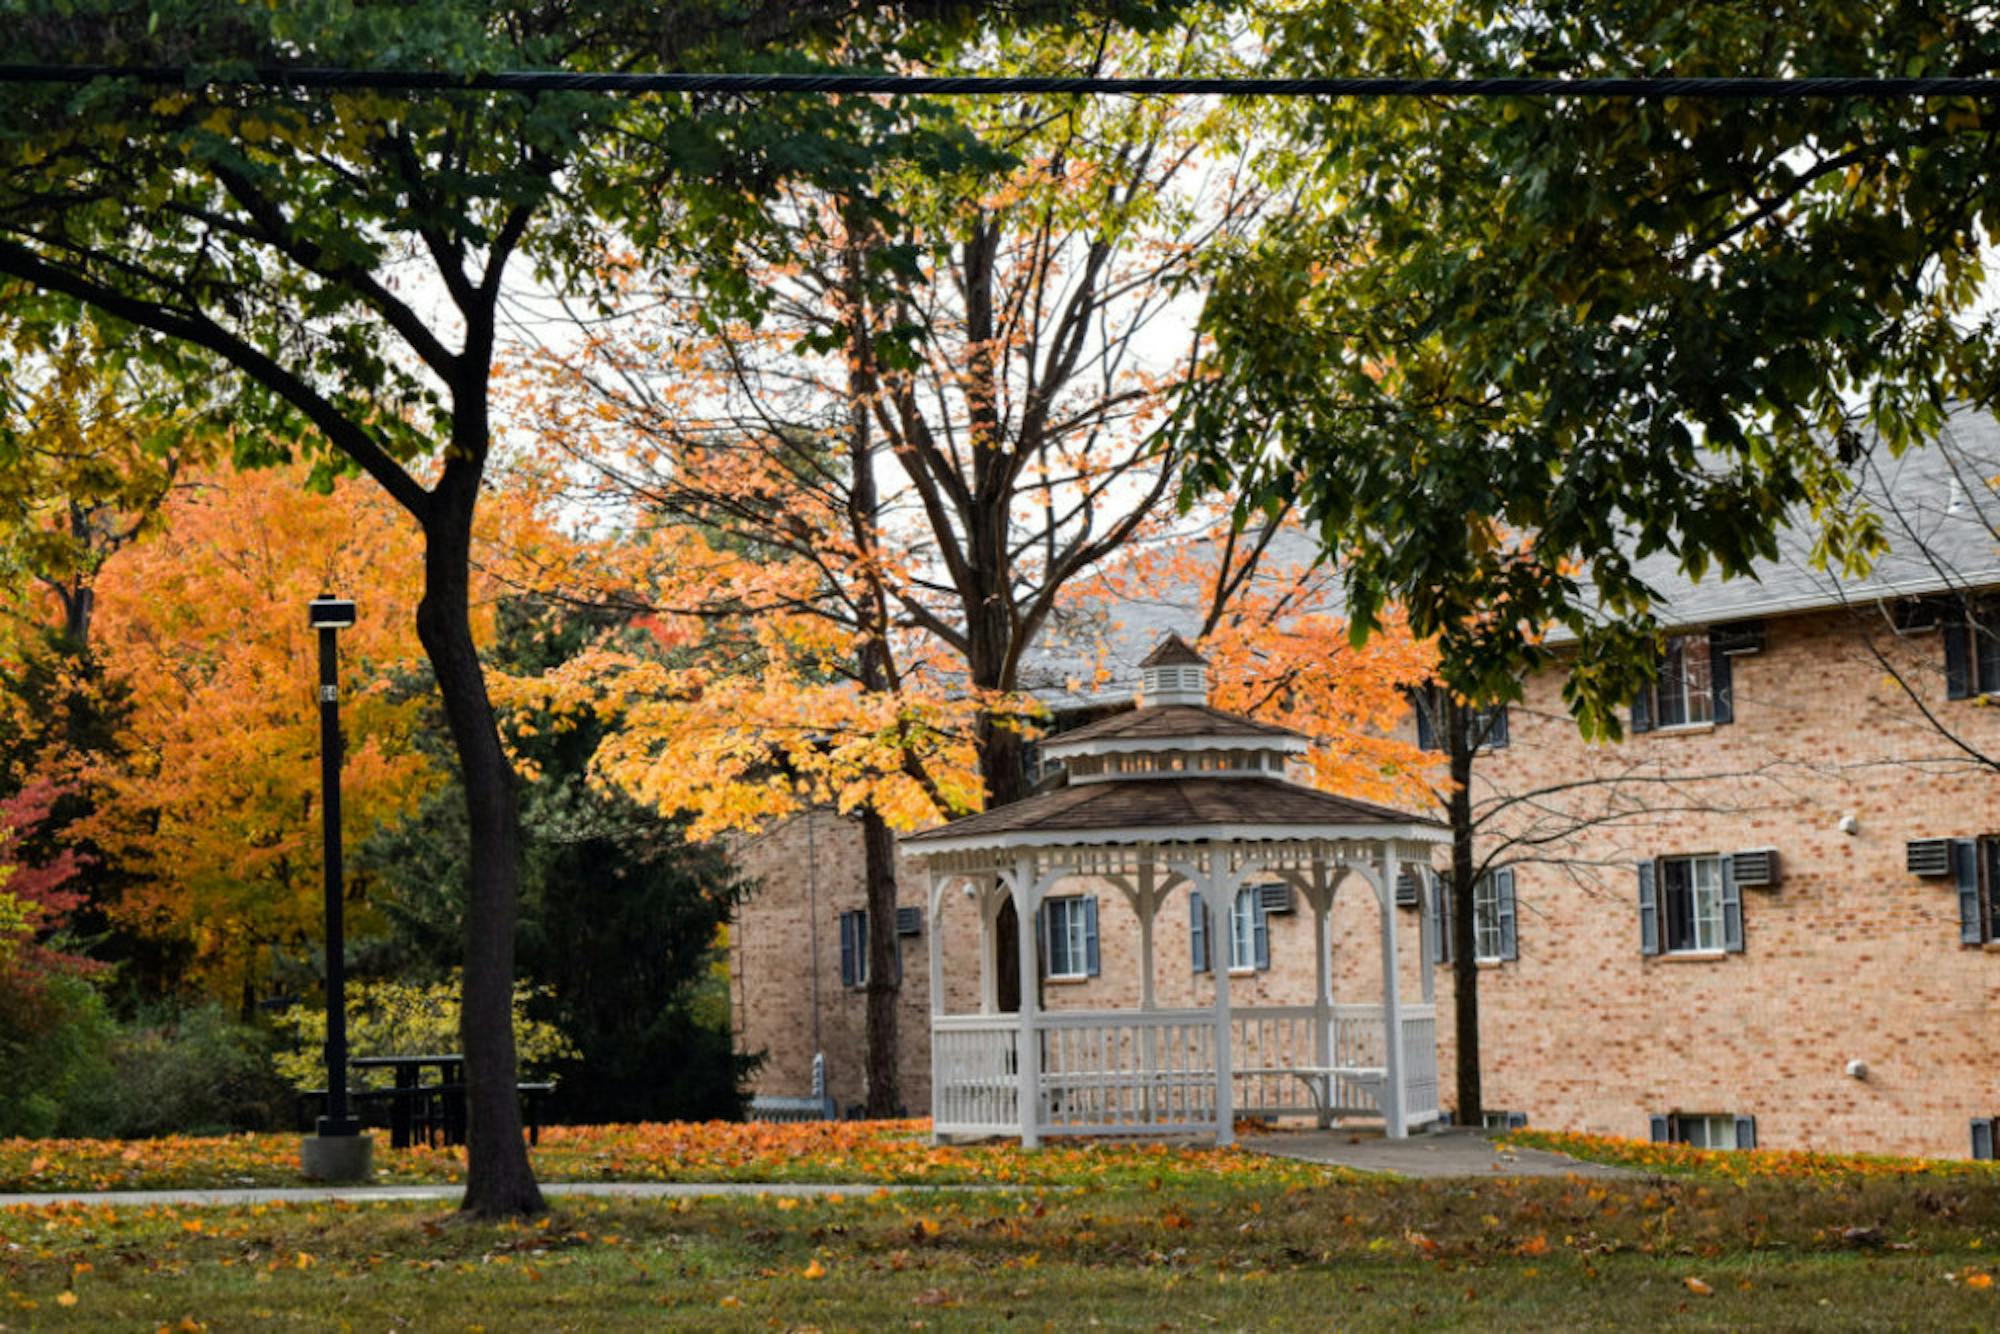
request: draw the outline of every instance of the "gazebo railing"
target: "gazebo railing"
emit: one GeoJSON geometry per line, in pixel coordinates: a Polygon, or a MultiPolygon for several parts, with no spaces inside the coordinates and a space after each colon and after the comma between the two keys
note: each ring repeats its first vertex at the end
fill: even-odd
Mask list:
{"type": "Polygon", "coordinates": [[[1018,1059],[1019,1018],[1012,1015],[957,1015],[932,1017],[933,1105],[934,1130],[940,1134],[975,1135],[1012,1135],[1020,1133],[1018,1059]]]}
{"type": "Polygon", "coordinates": [[[1404,1111],[1406,1123],[1413,1127],[1435,1122],[1441,1117],[1440,1084],[1436,1051],[1436,1008],[1434,1004],[1405,1005],[1402,1010],[1404,1111]]]}
{"type": "Polygon", "coordinates": [[[1040,1130],[1045,1134],[1190,1133],[1213,1131],[1217,1126],[1213,1010],[1190,1009],[1145,1011],[1047,1012],[1038,1019],[1043,1053],[1040,1130]]]}
{"type": "MultiPolygon", "coordinates": [[[[1214,1010],[1199,1008],[1147,1011],[1052,1011],[1037,1016],[1035,1038],[1040,1050],[1038,1132],[1045,1135],[1206,1133],[1217,1129],[1214,1010]]],[[[1388,1049],[1380,1006],[1342,1003],[1327,1009],[1328,1031],[1323,1045],[1317,1008],[1310,1006],[1233,1008],[1230,1021],[1233,1112],[1239,1116],[1382,1116],[1388,1049]]],[[[940,1135],[1020,1134],[1018,1045],[1020,1021],[1016,1015],[959,1015],[933,1018],[933,1128],[940,1135]]],[[[1403,1107],[1407,1123],[1421,1126],[1439,1115],[1434,1005],[1403,1007],[1403,1107]]]]}

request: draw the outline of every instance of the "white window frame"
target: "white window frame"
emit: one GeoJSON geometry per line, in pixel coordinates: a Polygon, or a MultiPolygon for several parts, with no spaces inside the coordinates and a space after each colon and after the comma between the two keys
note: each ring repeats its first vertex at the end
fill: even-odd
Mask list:
{"type": "Polygon", "coordinates": [[[1737,1119],[1734,1115],[1681,1113],[1674,1116],[1672,1123],[1675,1142],[1699,1149],[1734,1150],[1739,1148],[1737,1119]]]}
{"type": "Polygon", "coordinates": [[[1230,916],[1230,970],[1234,973],[1255,972],[1257,967],[1255,936],[1258,902],[1261,886],[1250,885],[1240,888],[1233,901],[1230,916]]]}
{"type": "MultiPolygon", "coordinates": [[[[1503,961],[1504,953],[1499,906],[1499,878],[1490,871],[1475,880],[1473,905],[1475,961],[1497,963],[1503,961]]],[[[1440,926],[1448,931],[1449,923],[1440,926]]]]}
{"type": "Polygon", "coordinates": [[[1662,954],[1699,954],[1720,953],[1726,949],[1723,898],[1723,857],[1719,854],[1696,854],[1660,858],[1658,888],[1659,940],[1662,954]],[[1669,905],[1672,890],[1667,867],[1684,863],[1688,869],[1688,893],[1692,901],[1692,939],[1677,944],[1671,940],[1673,915],[1669,905]]]}
{"type": "Polygon", "coordinates": [[[865,909],[844,911],[840,915],[842,922],[841,930],[846,931],[846,922],[851,921],[856,923],[853,934],[855,945],[854,982],[847,984],[851,990],[865,990],[869,981],[869,912],[865,909]]]}
{"type": "Polygon", "coordinates": [[[1714,725],[1714,702],[1713,649],[1709,636],[1704,632],[1670,637],[1667,652],[1679,648],[1681,664],[1678,691],[1681,719],[1672,723],[1666,723],[1664,697],[1656,693],[1655,721],[1657,730],[1670,730],[1681,727],[1696,728],[1714,725]],[[1691,649],[1699,649],[1699,674],[1690,668],[1691,649]]]}
{"type": "Polygon", "coordinates": [[[1076,895],[1044,899],[1044,907],[1047,936],[1047,976],[1053,980],[1072,980],[1088,978],[1088,935],[1084,896],[1076,895]],[[1057,968],[1057,949],[1058,931],[1061,935],[1065,967],[1057,968]]]}

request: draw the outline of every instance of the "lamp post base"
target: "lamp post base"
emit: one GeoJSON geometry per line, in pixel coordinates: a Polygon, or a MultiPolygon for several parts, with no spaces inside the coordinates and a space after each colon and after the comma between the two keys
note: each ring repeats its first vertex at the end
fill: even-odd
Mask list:
{"type": "Polygon", "coordinates": [[[322,1122],[322,1133],[300,1138],[300,1155],[303,1174],[308,1180],[331,1182],[362,1182],[372,1177],[372,1136],[355,1133],[327,1133],[322,1122]]]}

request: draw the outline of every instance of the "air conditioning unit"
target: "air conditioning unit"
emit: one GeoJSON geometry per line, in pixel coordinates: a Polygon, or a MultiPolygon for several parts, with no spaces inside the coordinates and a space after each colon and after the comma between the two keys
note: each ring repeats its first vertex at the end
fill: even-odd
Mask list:
{"type": "Polygon", "coordinates": [[[915,936],[921,934],[922,926],[922,909],[914,906],[896,908],[896,933],[900,936],[915,936]]]}
{"type": "Polygon", "coordinates": [[[1952,875],[1951,840],[1943,838],[1909,840],[1906,845],[1906,865],[1910,874],[1924,878],[1944,877],[1952,875]]]}
{"type": "Polygon", "coordinates": [[[1762,621],[1751,620],[1731,623],[1714,627],[1711,632],[1711,643],[1715,652],[1731,655],[1751,655],[1761,652],[1765,645],[1765,630],[1762,621]]]}
{"type": "Polygon", "coordinates": [[[1777,886],[1779,874],[1778,855],[1775,849],[1765,848],[1733,853],[1731,858],[1733,875],[1736,884],[1741,887],[1762,888],[1773,888],[1777,886]]]}
{"type": "Polygon", "coordinates": [[[1936,599],[1924,598],[1910,598],[1897,601],[1893,607],[1894,628],[1901,634],[1914,634],[1936,631],[1944,621],[1947,609],[1944,603],[1936,599]]]}
{"type": "Polygon", "coordinates": [[[1259,887],[1262,909],[1266,914],[1279,913],[1289,913],[1295,911],[1295,895],[1293,886],[1285,882],[1266,883],[1259,887]]]}
{"type": "Polygon", "coordinates": [[[1414,909],[1420,906],[1421,894],[1420,882],[1414,869],[1406,867],[1400,870],[1396,884],[1395,903],[1400,908],[1414,909]]]}

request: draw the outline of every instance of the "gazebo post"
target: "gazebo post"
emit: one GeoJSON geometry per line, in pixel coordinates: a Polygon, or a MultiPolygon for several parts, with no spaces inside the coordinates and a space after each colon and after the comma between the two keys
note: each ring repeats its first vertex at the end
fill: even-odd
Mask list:
{"type": "Polygon", "coordinates": [[[1386,1080],[1382,1101],[1387,1137],[1395,1139],[1407,1137],[1403,1080],[1403,1037],[1398,979],[1394,895],[1399,868],[1397,850],[1392,842],[1384,847],[1379,871],[1381,881],[1377,888],[1380,917],[1385,1066],[1386,1080]]]}
{"type": "Polygon", "coordinates": [[[1235,876],[1221,865],[1224,854],[1213,848],[1207,854],[1208,870],[1195,880],[1202,887],[1211,965],[1215,983],[1215,1029],[1213,1045],[1216,1071],[1217,1146],[1233,1144],[1233,1058],[1229,976],[1233,958],[1233,896],[1231,889],[1235,876]]]}
{"type": "Polygon", "coordinates": [[[980,1014],[991,1015],[997,1012],[999,986],[996,941],[996,918],[1009,883],[1005,873],[999,873],[989,882],[980,885],[977,902],[979,921],[980,1014]]]}
{"type": "MultiPolygon", "coordinates": [[[[1316,852],[1313,859],[1310,900],[1313,908],[1315,977],[1314,1008],[1317,1063],[1324,1069],[1333,1069],[1335,1044],[1332,1004],[1330,917],[1332,898],[1332,885],[1324,853],[1316,852]]],[[[1330,1075],[1325,1078],[1325,1086],[1317,1120],[1321,1128],[1330,1126],[1334,1079],[1330,1075]]]]}
{"type": "Polygon", "coordinates": [[[1038,949],[1035,937],[1039,894],[1033,859],[1019,857],[1010,878],[1017,915],[1020,992],[1019,1031],[1017,1042],[1017,1100],[1023,1148],[1039,1147],[1039,1113],[1041,1097],[1042,1052],[1039,1037],[1038,949]]]}
{"type": "MultiPolygon", "coordinates": [[[[1157,865],[1149,859],[1140,862],[1136,870],[1136,892],[1134,904],[1139,914],[1141,978],[1139,1007],[1143,1014],[1156,1009],[1156,994],[1154,948],[1154,929],[1159,902],[1157,865]]],[[[1141,1115],[1149,1124],[1154,1118],[1154,1086],[1157,1078],[1158,1056],[1157,1030],[1149,1023],[1140,1028],[1141,1086],[1141,1115]]]]}
{"type": "Polygon", "coordinates": [[[933,873],[929,877],[928,914],[928,965],[930,996],[930,1012],[935,1019],[947,1013],[942,974],[942,950],[939,920],[945,890],[953,877],[933,873]]]}

